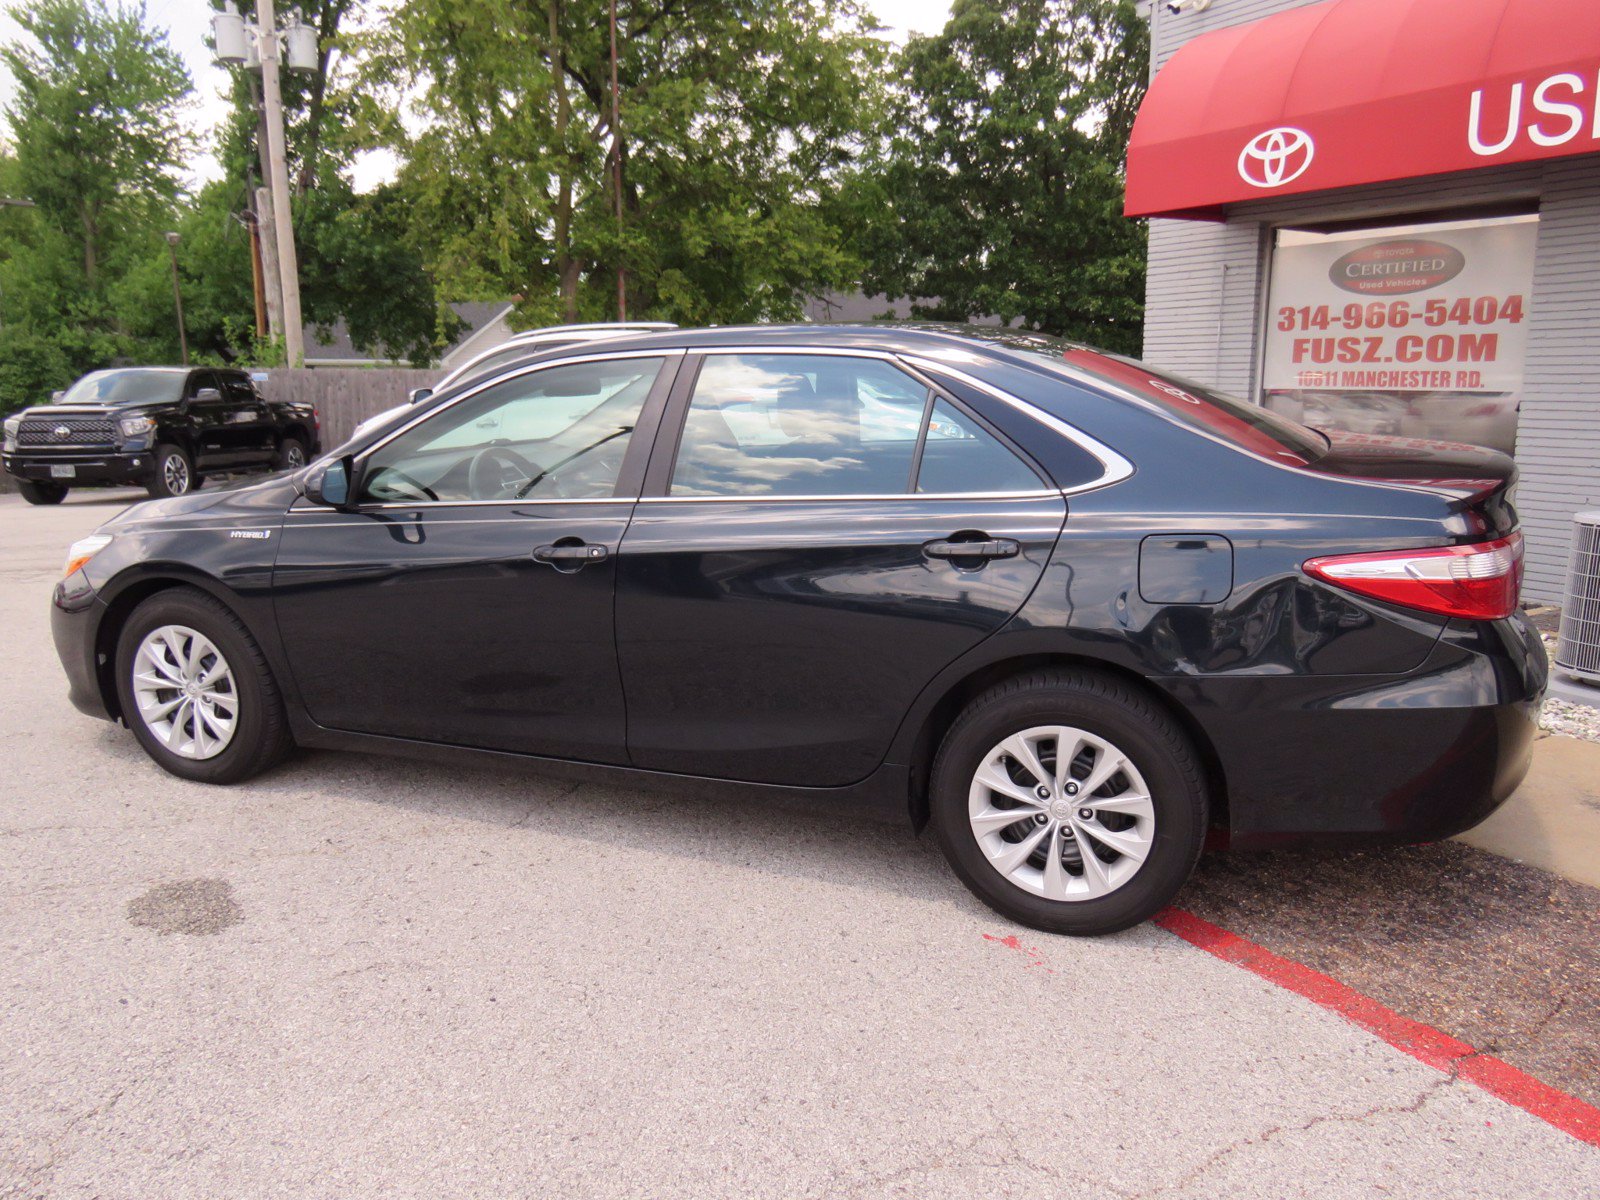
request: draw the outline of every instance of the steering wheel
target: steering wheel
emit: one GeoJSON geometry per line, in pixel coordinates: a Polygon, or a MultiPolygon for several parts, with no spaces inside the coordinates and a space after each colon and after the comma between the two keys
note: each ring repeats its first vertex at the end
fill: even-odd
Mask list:
{"type": "Polygon", "coordinates": [[[470,461],[468,472],[468,491],[475,500],[496,499],[513,494],[517,487],[540,473],[540,468],[516,451],[505,445],[490,445],[477,452],[470,461]]]}
{"type": "Polygon", "coordinates": [[[432,489],[404,472],[393,468],[386,468],[379,473],[376,484],[389,494],[386,498],[403,501],[425,499],[436,502],[439,498],[432,489]],[[401,489],[412,492],[407,496],[401,489]]]}

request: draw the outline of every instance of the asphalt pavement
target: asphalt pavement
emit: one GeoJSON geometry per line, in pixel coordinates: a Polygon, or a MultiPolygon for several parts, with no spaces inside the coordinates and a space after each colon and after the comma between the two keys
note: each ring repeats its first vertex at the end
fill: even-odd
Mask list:
{"type": "MultiPolygon", "coordinates": [[[[307,753],[252,783],[225,790],[177,781],[148,762],[128,733],[71,709],[48,633],[48,597],[66,547],[129,500],[88,493],[46,509],[0,495],[0,625],[9,664],[0,688],[0,1197],[917,1197],[1590,1197],[1600,1195],[1600,1150],[1396,1049],[1321,1007],[1149,926],[1095,942],[1055,938],[1011,926],[968,897],[928,842],[897,826],[795,804],[675,795],[347,754],[307,753]]],[[[1283,903],[1327,903],[1291,890],[1283,903]]],[[[1257,910],[1272,890],[1252,881],[1257,910]]]]}

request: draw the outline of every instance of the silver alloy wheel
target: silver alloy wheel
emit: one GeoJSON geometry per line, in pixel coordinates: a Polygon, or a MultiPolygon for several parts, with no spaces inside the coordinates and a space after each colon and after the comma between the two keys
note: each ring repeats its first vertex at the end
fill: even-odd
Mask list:
{"type": "Polygon", "coordinates": [[[1101,737],[1073,727],[1039,726],[1018,732],[992,748],[979,765],[969,789],[969,819],[974,838],[989,863],[1007,881],[1028,892],[1056,901],[1088,901],[1118,890],[1136,874],[1149,855],[1155,836],[1155,811],[1147,784],[1128,756],[1101,737]]]}
{"type": "Polygon", "coordinates": [[[238,696],[229,664],[214,644],[198,631],[182,625],[166,625],[151,631],[142,641],[133,660],[132,689],[143,724],[168,750],[185,759],[202,760],[213,758],[227,749],[238,723],[238,696]]]}
{"type": "Polygon", "coordinates": [[[305,453],[297,443],[289,446],[285,452],[285,469],[297,469],[305,465],[305,453]]]}
{"type": "Polygon", "coordinates": [[[168,494],[181,495],[188,491],[190,482],[189,466],[181,454],[174,453],[165,457],[162,463],[163,480],[168,494]]]}

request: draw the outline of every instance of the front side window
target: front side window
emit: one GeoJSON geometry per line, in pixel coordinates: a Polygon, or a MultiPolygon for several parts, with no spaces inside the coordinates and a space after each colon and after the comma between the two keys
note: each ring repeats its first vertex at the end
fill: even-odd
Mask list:
{"type": "Polygon", "coordinates": [[[665,363],[663,358],[626,358],[551,367],[517,376],[443,409],[376,449],[363,472],[360,499],[362,503],[604,498],[614,494],[629,441],[644,404],[665,363]]]}
{"type": "Polygon", "coordinates": [[[889,363],[877,359],[819,355],[753,354],[708,356],[696,384],[680,440],[670,495],[685,497],[778,497],[904,495],[925,492],[1030,490],[1040,486],[1036,476],[1009,449],[946,401],[934,399],[924,385],[889,363]],[[918,481],[919,460],[928,474],[925,484],[918,481]]]}

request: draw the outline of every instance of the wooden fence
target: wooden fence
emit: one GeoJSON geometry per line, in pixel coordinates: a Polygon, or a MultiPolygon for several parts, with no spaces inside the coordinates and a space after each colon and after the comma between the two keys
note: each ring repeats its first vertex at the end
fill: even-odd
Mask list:
{"type": "Polygon", "coordinates": [[[411,389],[435,384],[445,373],[440,370],[385,368],[276,368],[268,371],[265,383],[258,381],[257,386],[267,398],[309,402],[315,406],[320,418],[322,447],[326,450],[341,444],[363,419],[406,402],[411,389]]]}

